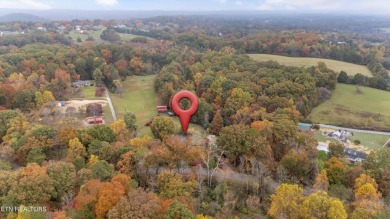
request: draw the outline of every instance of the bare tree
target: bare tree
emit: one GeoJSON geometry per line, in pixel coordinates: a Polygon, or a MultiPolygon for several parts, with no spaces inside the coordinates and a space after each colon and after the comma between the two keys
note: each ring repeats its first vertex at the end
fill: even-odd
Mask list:
{"type": "Polygon", "coordinates": [[[201,156],[202,160],[206,167],[206,173],[208,186],[211,186],[212,180],[213,177],[216,171],[224,162],[223,157],[224,151],[213,146],[208,146],[201,154],[201,156]]]}
{"type": "Polygon", "coordinates": [[[69,192],[65,193],[61,199],[63,204],[63,206],[68,206],[72,204],[74,200],[74,195],[76,194],[72,191],[67,191],[69,192]]]}

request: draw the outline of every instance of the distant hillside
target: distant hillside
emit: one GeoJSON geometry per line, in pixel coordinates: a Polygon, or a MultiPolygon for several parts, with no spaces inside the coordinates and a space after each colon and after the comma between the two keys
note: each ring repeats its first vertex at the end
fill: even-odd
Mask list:
{"type": "Polygon", "coordinates": [[[43,22],[47,21],[46,19],[41,17],[29,14],[21,13],[13,13],[1,16],[0,17],[0,22],[8,22],[15,21],[32,22],[43,22]]]}

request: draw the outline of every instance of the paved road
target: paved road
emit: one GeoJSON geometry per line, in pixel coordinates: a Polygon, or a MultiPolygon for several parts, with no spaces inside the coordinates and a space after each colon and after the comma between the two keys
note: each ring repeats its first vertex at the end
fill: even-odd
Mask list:
{"type": "Polygon", "coordinates": [[[109,95],[109,93],[106,87],[105,92],[106,98],[112,113],[113,120],[116,121],[117,119],[116,115],[111,99],[109,95]]]}
{"type": "MultiPolygon", "coordinates": [[[[329,125],[323,124],[318,124],[323,128],[328,128],[340,130],[344,130],[352,132],[366,133],[371,134],[388,135],[390,136],[390,132],[383,132],[379,131],[365,130],[349,128],[336,126],[329,125]]],[[[300,124],[307,125],[312,125],[310,124],[304,123],[300,123],[300,124]]]]}

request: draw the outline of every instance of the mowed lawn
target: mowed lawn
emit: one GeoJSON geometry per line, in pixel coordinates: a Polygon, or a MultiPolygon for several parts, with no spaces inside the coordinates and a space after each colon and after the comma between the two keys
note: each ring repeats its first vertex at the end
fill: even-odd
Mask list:
{"type": "Polygon", "coordinates": [[[337,84],[335,89],[332,93],[331,99],[326,101],[315,108],[313,110],[309,117],[315,123],[321,123],[364,129],[377,129],[390,131],[390,92],[375,89],[366,87],[361,87],[362,94],[358,94],[356,86],[343,84],[337,84]]]}
{"type": "Polygon", "coordinates": [[[317,58],[297,57],[289,57],[276,55],[264,54],[248,54],[251,58],[257,61],[270,61],[268,60],[276,61],[282,65],[291,66],[304,67],[316,66],[319,61],[321,61],[325,63],[329,69],[331,69],[338,73],[341,71],[345,71],[349,75],[354,75],[358,73],[368,76],[373,76],[369,70],[366,66],[360,65],[339,61],[334,60],[317,58]]]}
{"type": "MultiPolygon", "coordinates": [[[[125,112],[131,112],[135,113],[137,119],[137,123],[138,129],[142,135],[153,135],[149,127],[144,125],[148,122],[152,120],[157,115],[157,111],[156,107],[158,104],[158,99],[157,95],[154,91],[154,82],[156,75],[151,75],[149,76],[133,76],[129,77],[124,81],[122,83],[124,87],[125,92],[120,96],[116,94],[110,94],[111,99],[113,103],[117,116],[119,119],[123,118],[125,112]]],[[[192,134],[196,132],[202,134],[206,133],[202,127],[195,124],[189,124],[188,134],[192,134]]],[[[175,133],[180,135],[181,131],[181,126],[178,117],[172,117],[175,125],[175,133]]],[[[165,114],[161,114],[161,116],[168,116],[165,114]]]]}
{"type": "MultiPolygon", "coordinates": [[[[93,31],[89,31],[89,33],[88,34],[84,33],[79,33],[78,31],[72,30],[69,32],[69,36],[72,37],[74,43],[76,43],[80,45],[89,37],[87,36],[92,36],[95,40],[94,42],[100,43],[103,42],[107,42],[100,38],[100,36],[102,33],[104,29],[99,29],[101,30],[93,31]],[[83,42],[77,42],[77,39],[79,36],[82,41],[83,42]]],[[[121,41],[129,41],[135,38],[136,37],[143,37],[143,36],[136,35],[132,34],[118,33],[120,36],[121,41]]],[[[149,40],[153,40],[155,39],[148,37],[144,37],[146,38],[149,40]]]]}
{"type": "Polygon", "coordinates": [[[131,112],[135,113],[137,119],[137,123],[139,130],[142,134],[147,134],[151,133],[150,128],[145,126],[145,124],[156,116],[157,113],[156,108],[158,101],[158,99],[153,87],[155,75],[151,75],[147,76],[133,76],[129,77],[124,81],[122,83],[124,88],[124,92],[121,96],[114,94],[110,94],[111,99],[118,118],[123,118],[125,112],[131,112]]]}

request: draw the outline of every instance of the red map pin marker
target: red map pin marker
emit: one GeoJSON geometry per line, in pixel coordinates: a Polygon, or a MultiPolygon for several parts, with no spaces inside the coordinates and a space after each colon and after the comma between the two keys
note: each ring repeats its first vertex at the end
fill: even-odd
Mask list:
{"type": "Polygon", "coordinates": [[[185,133],[186,135],[191,115],[192,116],[197,110],[198,108],[198,100],[196,95],[191,92],[187,90],[184,90],[180,91],[174,95],[171,102],[171,106],[173,110],[179,117],[184,135],[185,133]],[[191,107],[189,109],[185,110],[181,109],[179,103],[182,98],[187,98],[189,99],[191,103],[191,107]]]}

